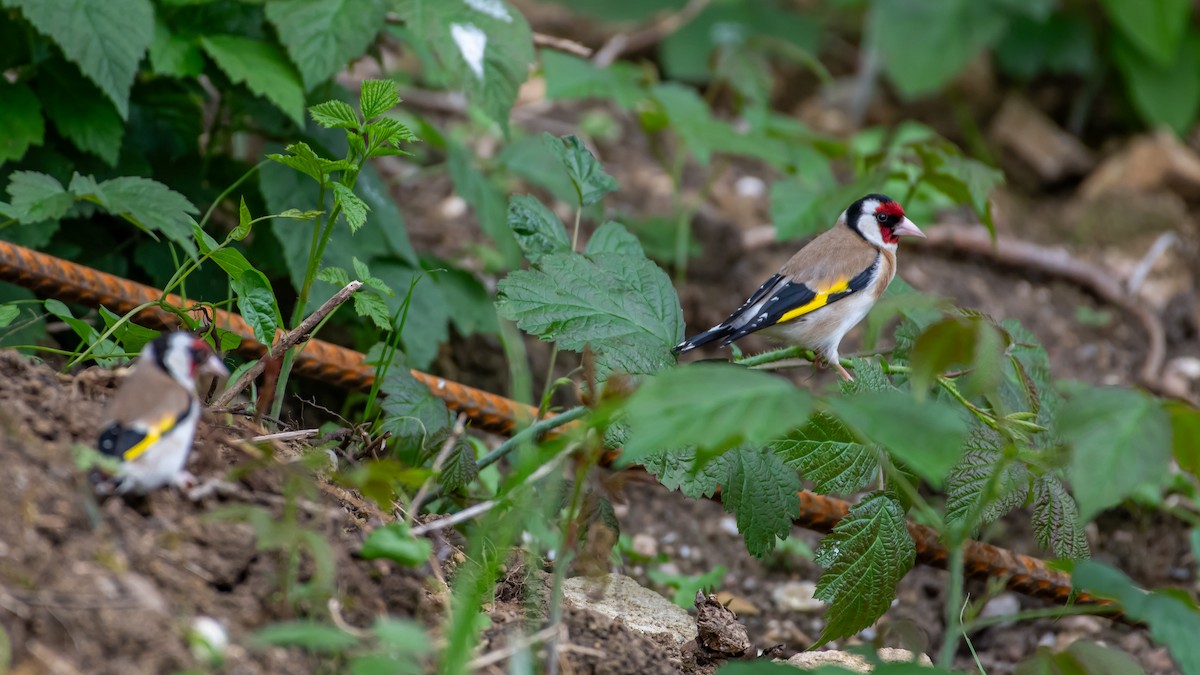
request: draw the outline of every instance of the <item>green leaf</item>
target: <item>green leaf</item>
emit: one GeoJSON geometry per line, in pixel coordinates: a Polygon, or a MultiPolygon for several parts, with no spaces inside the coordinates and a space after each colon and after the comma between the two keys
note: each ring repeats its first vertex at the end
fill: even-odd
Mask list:
{"type": "Polygon", "coordinates": [[[646,456],[642,462],[646,471],[656,476],[661,484],[671,490],[678,490],[687,497],[694,499],[706,498],[714,495],[728,475],[735,453],[731,451],[703,463],[697,464],[697,453],[694,448],[683,448],[658,452],[646,456]]]}
{"type": "Polygon", "coordinates": [[[201,37],[201,44],[206,52],[223,72],[235,83],[244,83],[250,91],[269,100],[300,127],[304,127],[304,90],[299,77],[278,47],[270,43],[249,38],[230,35],[216,35],[201,37]]]}
{"type": "Polygon", "coordinates": [[[461,437],[454,441],[455,444],[442,466],[439,475],[439,482],[443,491],[452,492],[468,486],[475,480],[479,472],[474,450],[471,444],[461,437]]]}
{"type": "Polygon", "coordinates": [[[803,487],[795,472],[789,469],[777,455],[766,449],[741,448],[728,453],[728,473],[723,481],[722,502],[727,512],[735,513],[739,532],[743,535],[747,549],[755,557],[762,558],[774,549],[777,539],[786,537],[792,528],[793,519],[799,516],[798,492],[803,487]]]}
{"type": "Polygon", "coordinates": [[[45,174],[29,171],[16,171],[11,174],[7,190],[11,199],[11,208],[15,218],[22,224],[32,224],[61,218],[67,214],[74,202],[73,196],[54,178],[45,174]]]}
{"type": "MultiPolygon", "coordinates": [[[[778,51],[785,54],[798,50],[815,55],[820,47],[822,27],[816,15],[789,7],[757,2],[711,3],[701,13],[665,38],[659,50],[662,67],[668,78],[696,82],[705,82],[713,76],[712,64],[719,63],[719,55],[733,53],[744,54],[766,52],[766,45],[780,44],[778,51]]],[[[729,82],[736,88],[740,82],[729,82]]]]}
{"type": "Polygon", "coordinates": [[[545,132],[543,139],[547,146],[559,159],[576,189],[580,207],[588,206],[597,202],[609,193],[619,189],[617,182],[605,172],[602,166],[576,135],[559,138],[545,132]]]}
{"type": "MultiPolygon", "coordinates": [[[[1115,40],[1112,51],[1113,59],[1121,73],[1133,105],[1143,120],[1152,125],[1165,124],[1182,135],[1190,129],[1200,108],[1200,37],[1190,33],[1179,44],[1174,58],[1166,65],[1158,64],[1122,40],[1115,40]]],[[[1155,2],[1146,2],[1147,7],[1155,2]]]]}
{"type": "Polygon", "coordinates": [[[305,142],[297,142],[286,147],[287,154],[272,153],[267,155],[269,159],[294,169],[314,179],[320,184],[325,184],[327,180],[327,174],[322,160],[305,142]]]}
{"type": "Polygon", "coordinates": [[[326,128],[334,128],[355,129],[359,128],[360,122],[357,115],[351,106],[343,101],[335,100],[329,100],[309,107],[309,114],[317,123],[326,128]]]}
{"type": "Polygon", "coordinates": [[[394,295],[392,289],[382,280],[372,275],[367,264],[363,262],[354,256],[351,261],[356,277],[367,286],[385,295],[390,296],[394,295]]]}
{"type": "Polygon", "coordinates": [[[927,328],[916,341],[910,355],[910,377],[912,392],[919,400],[925,398],[930,387],[940,375],[956,365],[970,369],[970,373],[960,381],[965,395],[994,392],[998,389],[1000,378],[1000,359],[1005,346],[999,331],[990,321],[978,316],[947,318],[927,328]]]}
{"type": "Polygon", "coordinates": [[[934,486],[938,486],[961,456],[967,431],[966,424],[955,409],[948,404],[932,399],[921,402],[902,392],[892,390],[866,393],[850,398],[829,399],[827,403],[833,413],[860,437],[887,450],[891,454],[911,467],[934,486]],[[913,434],[913,429],[921,429],[921,434],[913,434]]]}
{"type": "Polygon", "coordinates": [[[20,307],[14,304],[7,304],[3,305],[0,305],[0,328],[4,328],[10,325],[20,314],[20,307]]]}
{"type": "Polygon", "coordinates": [[[730,448],[743,444],[755,445],[776,439],[787,431],[804,423],[812,408],[811,396],[783,379],[766,373],[724,364],[698,363],[667,371],[644,383],[628,401],[629,439],[621,456],[622,462],[635,461],[642,456],[664,449],[694,445],[700,453],[700,463],[730,448]]]}
{"type": "Polygon", "coordinates": [[[344,269],[334,266],[330,266],[321,269],[318,273],[316,278],[321,281],[343,288],[351,282],[347,273],[344,269]]]}
{"type": "Polygon", "coordinates": [[[546,98],[550,100],[571,100],[596,98],[611,100],[622,109],[630,110],[650,95],[648,89],[642,82],[644,75],[642,69],[632,63],[617,61],[604,68],[597,68],[591,61],[553,50],[541,50],[542,68],[546,83],[546,98]]]}
{"type": "Polygon", "coordinates": [[[111,369],[125,360],[121,355],[125,352],[109,339],[101,339],[100,333],[92,325],[85,321],[74,317],[64,303],[55,299],[48,299],[44,301],[45,309],[68,325],[76,335],[82,339],[84,344],[92,348],[92,355],[98,365],[111,369]]]}
{"type": "Polygon", "coordinates": [[[6,6],[19,8],[27,20],[40,32],[51,38],[62,50],[64,55],[79,68],[86,77],[95,83],[114,104],[122,119],[128,116],[129,95],[139,63],[152,41],[154,32],[154,11],[150,0],[108,0],[101,2],[86,0],[3,0],[6,6]]]}
{"type": "Polygon", "coordinates": [[[1134,586],[1131,580],[1120,571],[1091,560],[1078,563],[1073,570],[1072,579],[1076,587],[1102,596],[1116,598],[1131,620],[1149,623],[1151,639],[1168,647],[1173,658],[1183,673],[1193,675],[1200,673],[1200,641],[1195,640],[1200,631],[1200,614],[1193,607],[1176,597],[1165,592],[1148,593],[1134,586]]]}
{"type": "Polygon", "coordinates": [[[1170,416],[1172,432],[1172,452],[1173,456],[1182,469],[1196,476],[1200,471],[1200,412],[1195,408],[1181,402],[1174,401],[1165,403],[1170,416]]]}
{"type": "MultiPolygon", "coordinates": [[[[144,346],[158,336],[161,332],[140,326],[129,321],[121,322],[121,317],[101,305],[98,311],[104,322],[106,330],[119,325],[111,335],[123,348],[126,353],[139,353],[144,346]]],[[[228,351],[222,348],[221,352],[228,351]]]]}
{"type": "Polygon", "coordinates": [[[525,255],[531,262],[535,262],[545,254],[570,252],[571,246],[564,226],[557,216],[539,200],[531,195],[515,195],[509,199],[507,214],[507,222],[525,255]]]}
{"type": "Polygon", "coordinates": [[[408,526],[401,522],[394,522],[375,529],[365,538],[360,555],[366,559],[374,559],[385,558],[409,567],[419,566],[428,560],[432,551],[432,544],[429,540],[413,536],[408,526]]]}
{"type": "Polygon", "coordinates": [[[1056,557],[1068,559],[1080,559],[1089,557],[1089,547],[1075,502],[1060,481],[1053,475],[1047,474],[1038,478],[1033,487],[1033,517],[1032,524],[1039,545],[1054,552],[1056,557]]]}
{"type": "Polygon", "coordinates": [[[149,60],[153,71],[157,74],[183,79],[195,77],[203,73],[204,59],[196,39],[192,36],[183,36],[172,32],[162,17],[158,16],[155,21],[153,39],[149,47],[149,60]]]}
{"type": "Polygon", "coordinates": [[[838,420],[824,413],[817,413],[811,417],[805,425],[792,431],[783,439],[773,443],[772,447],[789,467],[798,472],[803,479],[813,481],[817,492],[823,494],[837,493],[848,494],[857,491],[875,478],[879,470],[878,448],[862,443],[838,420]]]}
{"type": "Polygon", "coordinates": [[[642,255],[642,247],[637,237],[632,234],[620,223],[609,221],[601,225],[591,236],[585,249],[585,255],[592,256],[603,253],[612,253],[625,255],[638,256],[642,255]]]}
{"type": "Polygon", "coordinates": [[[1015,671],[1015,675],[1064,675],[1068,674],[1121,675],[1143,675],[1144,671],[1133,658],[1117,649],[1082,640],[1071,643],[1065,650],[1057,653],[1046,647],[1039,648],[1034,656],[1018,664],[1015,671]]]}
{"type": "Polygon", "coordinates": [[[267,277],[250,263],[241,252],[233,248],[219,248],[218,243],[197,225],[193,225],[193,235],[203,254],[211,254],[211,259],[218,264],[227,275],[241,314],[252,327],[257,341],[268,346],[273,343],[277,330],[283,323],[273,289],[267,277]]]}
{"type": "Polygon", "coordinates": [[[498,317],[493,299],[486,287],[471,272],[455,269],[449,269],[434,275],[434,281],[444,297],[451,319],[461,335],[470,335],[478,333],[494,334],[499,331],[498,317]]]}
{"type": "Polygon", "coordinates": [[[650,260],[625,254],[601,253],[590,257],[574,254],[552,254],[541,257],[535,269],[514,271],[499,283],[498,310],[502,316],[517,321],[520,328],[545,340],[556,340],[561,348],[580,352],[589,342],[597,352],[597,366],[608,371],[619,370],[633,373],[655,372],[674,360],[669,351],[682,338],[683,324],[681,309],[669,277],[650,260]]]}
{"type": "Polygon", "coordinates": [[[1102,0],[1102,4],[1118,30],[1152,61],[1163,67],[1170,65],[1177,56],[1176,51],[1187,27],[1190,23],[1191,3],[1187,0],[1147,0],[1143,2],[1126,2],[1122,0],[1102,0]]]}
{"type": "Polygon", "coordinates": [[[275,26],[282,43],[301,74],[306,90],[310,90],[343,69],[349,62],[363,54],[371,44],[382,26],[390,4],[387,0],[272,0],[265,5],[266,18],[275,26]]]}
{"type": "Polygon", "coordinates": [[[253,223],[252,215],[246,204],[244,196],[240,198],[239,209],[239,224],[231,233],[230,237],[236,241],[240,241],[246,238],[250,233],[253,223]]]}
{"type": "Polygon", "coordinates": [[[382,297],[375,292],[363,289],[354,294],[354,309],[358,316],[369,318],[379,330],[388,331],[392,329],[391,314],[386,302],[382,297]]]}
{"type": "Polygon", "coordinates": [[[385,113],[398,105],[400,101],[396,83],[390,80],[364,80],[360,89],[360,110],[364,119],[368,121],[385,113]]]}
{"type": "Polygon", "coordinates": [[[993,44],[1004,34],[1009,19],[996,4],[974,0],[942,0],[934,4],[921,0],[873,0],[867,19],[867,32],[872,42],[878,45],[883,68],[902,96],[911,99],[930,94],[942,88],[961,72],[981,51],[993,44]],[[914,45],[912,36],[920,35],[920,45],[914,45]]]}
{"type": "Polygon", "coordinates": [[[84,191],[95,189],[90,194],[99,204],[112,214],[124,216],[139,227],[147,231],[158,231],[183,248],[190,255],[194,255],[196,250],[192,239],[193,215],[197,215],[200,211],[183,195],[154,180],[133,176],[114,178],[95,185],[89,176],[85,178],[75,174],[79,181],[73,178],[70,188],[77,196],[84,196],[84,191]]]}
{"type": "Polygon", "coordinates": [[[434,396],[424,384],[414,378],[406,367],[398,363],[389,368],[380,389],[385,396],[381,406],[385,414],[380,428],[412,446],[421,447],[436,434],[451,423],[450,414],[443,400],[434,396]]]}
{"type": "Polygon", "coordinates": [[[1163,407],[1155,399],[1135,391],[1113,388],[1091,388],[1078,393],[1065,403],[1059,413],[1057,428],[1060,434],[1071,446],[1070,478],[1083,520],[1089,520],[1102,510],[1118,503],[1142,485],[1155,484],[1165,474],[1171,451],[1170,421],[1163,407]]]}
{"type": "Polygon", "coordinates": [[[341,206],[342,214],[345,218],[352,234],[356,232],[366,223],[367,213],[370,209],[364,201],[356,195],[350,187],[335,181],[332,185],[336,202],[341,206]]]}
{"type": "Polygon", "coordinates": [[[832,605],[826,615],[827,624],[816,645],[853,634],[871,625],[886,612],[895,596],[896,585],[915,563],[915,545],[908,531],[903,509],[897,500],[883,492],[874,492],[864,496],[822,541],[814,560],[825,569],[818,582],[815,597],[832,605]]]}
{"type": "Polygon", "coordinates": [[[0,165],[10,160],[20,160],[30,147],[41,145],[44,139],[44,123],[40,104],[37,97],[29,87],[22,83],[13,84],[4,79],[0,84],[0,97],[5,103],[0,106],[0,129],[5,130],[0,136],[0,165]]]}
{"type": "Polygon", "coordinates": [[[475,211],[480,227],[492,240],[510,267],[518,267],[520,262],[520,247],[506,218],[503,194],[474,163],[473,157],[463,146],[453,143],[448,143],[448,160],[450,175],[456,191],[475,211]]]}
{"type": "Polygon", "coordinates": [[[358,638],[333,626],[310,620],[294,620],[269,625],[257,631],[250,640],[252,646],[261,648],[277,646],[290,647],[300,647],[309,651],[335,653],[350,649],[358,644],[358,638]]]}
{"type": "Polygon", "coordinates": [[[415,34],[421,36],[447,70],[453,84],[466,90],[468,100],[477,105],[507,133],[509,113],[520,86],[528,76],[530,66],[534,61],[531,30],[523,15],[503,0],[479,0],[456,2],[441,0],[395,0],[394,10],[415,34]]]}
{"type": "Polygon", "coordinates": [[[994,522],[1025,502],[1030,492],[1031,477],[1025,464],[1004,457],[1000,445],[1000,438],[995,432],[975,427],[967,441],[966,451],[947,479],[946,520],[947,524],[960,524],[969,527],[972,533],[976,532],[980,522],[994,522]],[[1002,475],[994,477],[998,470],[1002,475]]]}

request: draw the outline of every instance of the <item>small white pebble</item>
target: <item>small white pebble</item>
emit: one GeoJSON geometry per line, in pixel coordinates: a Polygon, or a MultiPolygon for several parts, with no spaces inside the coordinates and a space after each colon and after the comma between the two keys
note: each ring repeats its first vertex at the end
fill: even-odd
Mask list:
{"type": "Polygon", "coordinates": [[[680,549],[680,555],[684,558],[691,558],[692,548],[686,545],[682,545],[680,549]]]}
{"type": "Polygon", "coordinates": [[[440,215],[445,219],[450,220],[463,217],[467,213],[468,207],[467,202],[461,197],[457,195],[452,195],[442,201],[439,207],[440,215]]]}
{"type": "Polygon", "coordinates": [[[779,609],[787,611],[805,612],[818,610],[824,607],[825,603],[815,598],[816,584],[810,581],[789,581],[776,586],[772,593],[772,598],[779,609]]]}
{"type": "Polygon", "coordinates": [[[229,640],[227,632],[220,622],[208,616],[198,616],[192,622],[191,629],[193,637],[193,652],[198,660],[207,661],[218,659],[223,656],[229,644],[229,640]]]}
{"type": "Polygon", "coordinates": [[[650,535],[643,533],[638,533],[632,538],[631,547],[634,553],[645,558],[654,558],[658,553],[658,548],[656,540],[650,535]]]}
{"type": "Polygon", "coordinates": [[[1055,646],[1056,642],[1055,637],[1053,633],[1047,632],[1042,635],[1038,641],[1037,646],[1042,647],[1051,647],[1055,646]]]}
{"type": "Polygon", "coordinates": [[[765,182],[761,179],[755,176],[743,176],[736,181],[735,186],[735,190],[738,195],[742,197],[753,198],[760,198],[765,194],[766,190],[765,182]]]}
{"type": "Polygon", "coordinates": [[[721,518],[718,524],[721,530],[733,536],[738,536],[739,532],[736,520],[732,517],[726,516],[721,518]]]}

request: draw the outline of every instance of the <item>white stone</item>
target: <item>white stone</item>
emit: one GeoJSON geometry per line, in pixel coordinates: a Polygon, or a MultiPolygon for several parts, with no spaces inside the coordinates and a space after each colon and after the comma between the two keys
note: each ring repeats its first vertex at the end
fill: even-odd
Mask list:
{"type": "Polygon", "coordinates": [[[776,586],[772,593],[772,597],[777,607],[784,611],[807,612],[816,611],[825,607],[825,603],[814,598],[816,584],[810,581],[789,581],[776,586]]]}
{"type": "Polygon", "coordinates": [[[679,645],[697,637],[696,623],[686,611],[658,593],[643,587],[629,577],[618,574],[610,574],[602,578],[574,577],[563,581],[563,599],[566,607],[589,610],[611,619],[620,618],[629,629],[652,638],[664,637],[679,645]],[[604,593],[598,600],[592,599],[591,594],[602,587],[604,593]]]}

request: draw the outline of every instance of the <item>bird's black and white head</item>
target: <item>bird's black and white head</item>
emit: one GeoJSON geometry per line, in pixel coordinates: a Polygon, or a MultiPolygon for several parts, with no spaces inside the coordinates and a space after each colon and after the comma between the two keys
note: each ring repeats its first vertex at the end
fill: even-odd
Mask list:
{"type": "Polygon", "coordinates": [[[924,234],[907,218],[903,209],[898,202],[882,194],[869,194],[854,202],[842,215],[841,220],[857,234],[876,247],[894,251],[901,236],[914,236],[925,238],[924,234]]]}
{"type": "Polygon", "coordinates": [[[228,371],[224,364],[203,339],[186,332],[165,332],[144,346],[138,361],[151,364],[163,370],[182,385],[190,390],[194,388],[197,374],[206,373],[216,376],[228,376],[228,371]]]}

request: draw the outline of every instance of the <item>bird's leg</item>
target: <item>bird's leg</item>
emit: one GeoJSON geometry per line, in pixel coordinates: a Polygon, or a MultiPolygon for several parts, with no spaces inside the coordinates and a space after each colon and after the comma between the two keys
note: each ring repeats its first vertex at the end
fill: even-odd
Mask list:
{"type": "Polygon", "coordinates": [[[835,360],[831,362],[835,367],[843,378],[848,381],[854,381],[854,377],[840,364],[840,360],[835,360]]]}

